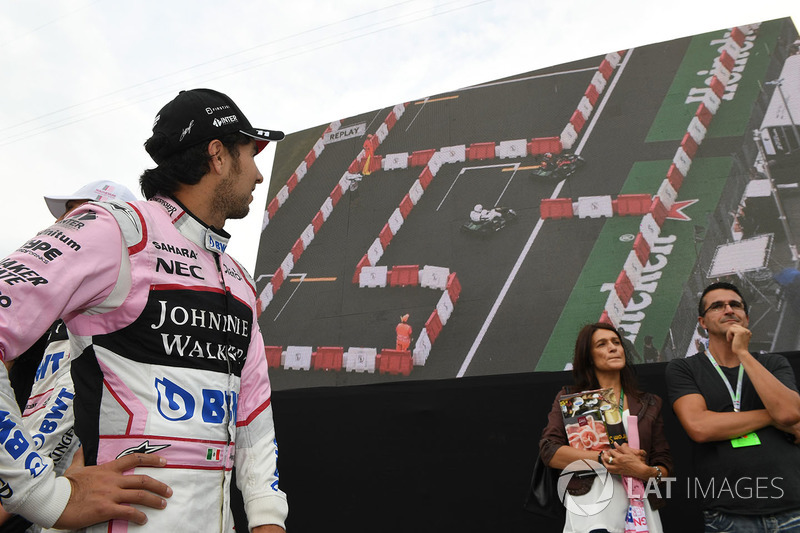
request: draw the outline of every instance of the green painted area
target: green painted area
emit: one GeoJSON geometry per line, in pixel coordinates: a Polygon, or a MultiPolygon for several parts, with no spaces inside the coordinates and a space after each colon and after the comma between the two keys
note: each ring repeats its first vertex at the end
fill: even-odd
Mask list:
{"type": "MultiPolygon", "coordinates": [[[[667,219],[663,226],[657,247],[653,250],[643,279],[640,283],[627,310],[633,320],[623,325],[629,333],[636,335],[635,346],[641,355],[644,335],[652,335],[656,346],[661,346],[668,335],[668,329],[679,303],[683,283],[688,278],[696,259],[694,236],[695,225],[704,227],[707,216],[715,210],[731,170],[732,160],[727,157],[695,160],[679,192],[678,202],[698,201],[685,206],[682,211],[690,220],[667,219]]],[[[584,324],[597,321],[601,316],[610,291],[632,249],[632,240],[639,231],[641,217],[615,217],[607,220],[596,243],[537,364],[536,371],[558,371],[571,361],[577,332],[584,324]]],[[[658,190],[670,165],[670,161],[637,162],[630,172],[621,194],[631,194],[658,190]]]]}
{"type": "MultiPolygon", "coordinates": [[[[725,31],[717,31],[693,37],[678,71],[646,138],[647,142],[671,140],[681,140],[703,97],[702,91],[707,89],[710,77],[707,73],[720,53],[719,49],[724,39],[725,31]]],[[[763,80],[777,42],[782,21],[772,20],[761,24],[753,41],[747,40],[734,69],[743,71],[734,73],[726,88],[718,113],[713,119],[707,133],[707,138],[740,135],[744,134],[751,115],[751,109],[758,97],[760,90],[759,81],[763,80]]]]}

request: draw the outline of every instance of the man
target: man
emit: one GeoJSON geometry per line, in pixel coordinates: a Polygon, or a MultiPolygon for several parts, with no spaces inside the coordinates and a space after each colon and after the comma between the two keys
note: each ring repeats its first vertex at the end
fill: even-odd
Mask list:
{"type": "Polygon", "coordinates": [[[410,314],[406,314],[400,317],[400,323],[397,324],[396,329],[396,350],[401,350],[405,351],[409,349],[411,341],[412,327],[407,322],[410,314]]]}
{"type": "MultiPolygon", "coordinates": [[[[222,93],[206,89],[184,91],[160,110],[145,148],[158,166],[143,173],[139,182],[148,201],[125,204],[87,203],[40,237],[63,254],[47,264],[27,264],[15,253],[0,264],[27,282],[12,286],[10,310],[23,323],[35,324],[62,315],[73,336],[76,430],[82,442],[86,464],[100,464],[138,452],[165,456],[170,468],[158,471],[158,477],[175,488],[167,509],[147,514],[148,531],[228,531],[233,526],[229,501],[231,470],[235,465],[251,530],[259,532],[283,532],[287,500],[278,487],[277,454],[263,341],[256,319],[257,297],[251,277],[225,251],[229,235],[221,229],[227,219],[246,216],[255,186],[264,180],[253,160],[269,141],[284,138],[281,132],[253,128],[234,102],[222,93]],[[57,288],[47,281],[61,275],[57,288]]],[[[6,354],[13,356],[37,334],[5,324],[0,333],[6,354]]],[[[130,525],[114,521],[88,531],[124,531],[130,525]]],[[[14,458],[0,455],[3,471],[14,458]]],[[[141,483],[152,478],[134,477],[141,483]]]]}
{"type": "Polygon", "coordinates": [[[368,134],[365,139],[363,146],[365,154],[365,157],[362,169],[363,176],[369,176],[371,172],[372,161],[376,147],[376,146],[373,134],[368,134]]]}
{"type": "Polygon", "coordinates": [[[643,353],[644,363],[654,363],[660,360],[661,356],[658,350],[655,346],[653,342],[653,337],[649,335],[644,336],[643,353]]]}
{"type": "Polygon", "coordinates": [[[476,204],[473,209],[470,213],[470,220],[475,223],[478,223],[482,221],[483,217],[482,215],[484,210],[482,204],[476,204]]]}
{"type": "Polygon", "coordinates": [[[470,220],[477,223],[484,221],[494,221],[494,219],[501,216],[499,212],[494,208],[490,210],[484,209],[481,204],[476,204],[470,214],[470,220]]]}
{"type": "MultiPolygon", "coordinates": [[[[54,374],[69,374],[69,353],[64,351],[68,346],[67,333],[63,321],[57,320],[48,332],[30,349],[12,361],[8,362],[10,380],[21,409],[25,409],[34,383],[36,387],[33,393],[35,404],[30,406],[29,411],[36,411],[38,407],[46,403],[48,392],[52,387],[54,374]],[[38,368],[44,356],[50,355],[50,361],[45,368],[38,368]]],[[[111,201],[132,202],[138,199],[126,186],[107,180],[100,180],[86,184],[70,195],[47,195],[43,197],[49,210],[58,222],[65,218],[72,210],[89,201],[111,201]]],[[[25,424],[30,428],[29,419],[25,424]]]]}
{"type": "Polygon", "coordinates": [[[670,361],[666,374],[669,395],[675,413],[692,441],[696,479],[689,485],[690,497],[702,498],[706,531],[800,531],[800,448],[794,443],[800,418],[800,401],[791,367],[783,356],[775,354],[752,354],[747,350],[751,335],[747,305],[738,288],[730,283],[717,282],[703,290],[698,307],[698,322],[708,333],[708,348],[692,357],[670,361]]]}
{"type": "MultiPolygon", "coordinates": [[[[63,321],[58,319],[40,340],[24,353],[8,363],[10,381],[23,414],[23,423],[33,437],[33,444],[39,454],[51,458],[56,472],[61,476],[70,464],[80,443],[74,434],[74,418],[72,410],[74,388],[70,374],[71,362],[68,331],[63,321]]],[[[70,195],[44,195],[48,208],[59,223],[73,210],[89,201],[111,201],[130,202],[138,200],[134,194],[123,185],[107,180],[100,180],[85,185],[70,195]]],[[[30,523],[17,515],[14,519],[15,525],[7,524],[3,528],[19,527],[23,530],[30,523]]],[[[0,523],[5,523],[10,516],[0,507],[0,523]]],[[[36,245],[22,248],[33,249],[36,245]]]]}

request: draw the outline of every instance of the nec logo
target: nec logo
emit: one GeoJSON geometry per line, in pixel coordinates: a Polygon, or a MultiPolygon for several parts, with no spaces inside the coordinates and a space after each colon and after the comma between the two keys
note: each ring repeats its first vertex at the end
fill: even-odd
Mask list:
{"type": "Polygon", "coordinates": [[[179,261],[171,260],[168,262],[161,258],[157,258],[156,271],[162,271],[168,274],[172,274],[187,277],[192,277],[196,279],[202,280],[206,279],[201,275],[202,269],[199,265],[189,265],[179,261]]]}

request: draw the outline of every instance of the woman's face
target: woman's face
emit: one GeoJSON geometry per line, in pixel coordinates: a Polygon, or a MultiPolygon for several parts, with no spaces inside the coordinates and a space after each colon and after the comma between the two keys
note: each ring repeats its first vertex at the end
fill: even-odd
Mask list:
{"type": "Polygon", "coordinates": [[[615,332],[603,329],[598,329],[593,333],[591,343],[591,353],[595,370],[601,372],[610,372],[622,370],[625,366],[625,354],[619,337],[615,332]]]}

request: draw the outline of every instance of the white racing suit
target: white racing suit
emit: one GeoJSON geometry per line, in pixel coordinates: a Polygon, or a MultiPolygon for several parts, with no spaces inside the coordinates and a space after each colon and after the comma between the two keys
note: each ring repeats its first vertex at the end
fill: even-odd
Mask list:
{"type": "Polygon", "coordinates": [[[74,433],[74,417],[73,410],[74,388],[70,372],[71,364],[69,335],[66,326],[62,320],[57,320],[50,329],[47,345],[35,374],[30,395],[23,412],[24,423],[33,437],[33,444],[40,455],[46,455],[52,459],[57,473],[62,474],[70,464],[75,452],[80,444],[74,433]]]}
{"type": "MultiPolygon", "coordinates": [[[[231,469],[235,464],[250,527],[263,524],[284,525],[287,509],[286,497],[278,487],[277,455],[264,344],[256,319],[256,291],[251,277],[225,252],[228,234],[207,227],[173,199],[157,197],[145,203],[87,203],[0,262],[0,352],[5,360],[14,358],[37,339],[56,318],[63,317],[72,334],[71,343],[76,432],[84,448],[86,464],[103,463],[133,452],[156,453],[167,458],[167,467],[134,469],[169,484],[174,490],[165,510],[142,509],[149,518],[145,527],[121,521],[93,527],[88,531],[227,531],[231,529],[230,496],[231,469]]],[[[36,452],[33,436],[21,427],[6,377],[0,387],[0,498],[7,509],[49,527],[62,512],[70,493],[68,481],[55,477],[51,460],[36,452]]],[[[59,409],[54,409],[50,428],[56,429],[59,409]]]]}

